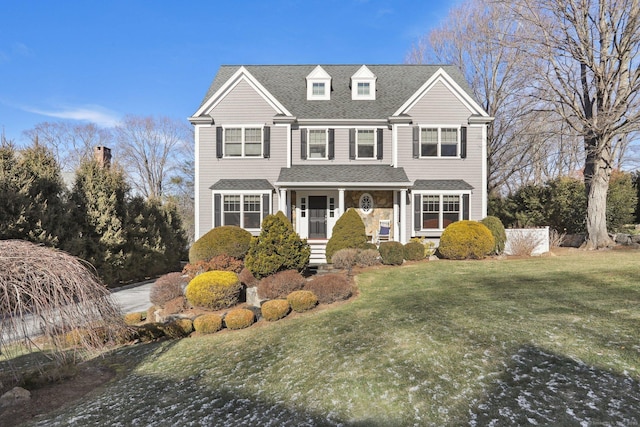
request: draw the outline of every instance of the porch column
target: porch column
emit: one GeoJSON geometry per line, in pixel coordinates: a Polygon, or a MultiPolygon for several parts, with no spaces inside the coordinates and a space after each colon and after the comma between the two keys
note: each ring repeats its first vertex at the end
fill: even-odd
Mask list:
{"type": "Polygon", "coordinates": [[[407,228],[405,223],[407,222],[406,217],[406,205],[407,191],[408,190],[404,189],[400,191],[400,242],[404,244],[407,242],[407,238],[406,231],[407,233],[407,228]]]}
{"type": "Polygon", "coordinates": [[[339,191],[338,203],[338,212],[337,217],[339,218],[344,212],[344,205],[345,207],[344,198],[345,189],[341,188],[337,190],[339,191]]]}
{"type": "Polygon", "coordinates": [[[288,219],[289,217],[289,213],[287,207],[287,190],[282,188],[280,189],[279,198],[279,210],[283,212],[288,219]]]}

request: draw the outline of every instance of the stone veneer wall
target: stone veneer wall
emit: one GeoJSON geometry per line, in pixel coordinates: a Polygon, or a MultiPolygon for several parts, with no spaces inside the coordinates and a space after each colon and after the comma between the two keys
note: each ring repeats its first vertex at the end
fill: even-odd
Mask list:
{"type": "Polygon", "coordinates": [[[345,210],[353,207],[362,219],[365,225],[366,234],[373,237],[377,233],[380,220],[391,220],[391,240],[394,240],[395,233],[393,223],[393,191],[345,191],[345,210]],[[368,214],[363,214],[359,207],[360,196],[365,193],[369,193],[373,199],[373,210],[368,214]]]}

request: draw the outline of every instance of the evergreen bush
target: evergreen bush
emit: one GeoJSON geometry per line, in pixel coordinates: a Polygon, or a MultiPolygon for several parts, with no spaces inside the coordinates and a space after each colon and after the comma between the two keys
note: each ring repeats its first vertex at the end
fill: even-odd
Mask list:
{"type": "Polygon", "coordinates": [[[383,264],[388,265],[402,265],[404,258],[404,246],[400,242],[392,241],[382,242],[379,247],[379,251],[381,259],[383,264]]]}
{"type": "Polygon", "coordinates": [[[367,244],[366,228],[360,216],[355,209],[350,208],[338,219],[332,231],[332,235],[327,243],[326,250],[326,258],[328,263],[332,263],[332,257],[338,251],[345,248],[364,249],[367,244]]]}
{"type": "Polygon", "coordinates": [[[261,311],[262,317],[269,321],[274,321],[279,320],[287,316],[287,315],[291,310],[289,303],[286,299],[275,299],[264,302],[261,307],[261,311]]]}
{"type": "Polygon", "coordinates": [[[303,312],[311,309],[318,304],[318,299],[316,295],[311,291],[305,290],[299,290],[291,293],[287,296],[287,300],[294,311],[299,312],[303,312]]]}
{"type": "Polygon", "coordinates": [[[491,253],[497,255],[501,254],[504,250],[507,239],[505,229],[500,219],[494,216],[487,216],[480,222],[483,224],[490,230],[494,238],[494,245],[493,249],[491,253]]]}
{"type": "Polygon", "coordinates": [[[223,323],[222,318],[220,315],[213,313],[209,313],[198,316],[194,319],[193,324],[194,330],[199,333],[204,334],[209,334],[214,333],[222,329],[223,323]]]}
{"type": "Polygon", "coordinates": [[[425,248],[423,244],[417,241],[413,240],[405,244],[403,249],[404,251],[404,259],[411,261],[416,261],[421,260],[425,258],[425,248]]]}
{"type": "Polygon", "coordinates": [[[229,329],[233,330],[242,329],[246,328],[252,325],[255,321],[255,317],[254,312],[248,309],[240,308],[229,311],[224,318],[225,326],[229,329]]]}
{"type": "Polygon", "coordinates": [[[198,239],[191,247],[189,251],[189,262],[193,264],[199,261],[208,261],[219,255],[226,255],[241,260],[245,258],[251,241],[251,235],[248,231],[236,226],[223,226],[214,228],[198,239]]]}
{"type": "Polygon", "coordinates": [[[305,240],[301,239],[294,229],[291,223],[281,211],[274,215],[268,215],[263,221],[260,235],[252,240],[247,254],[245,258],[245,265],[255,277],[259,279],[284,270],[295,270],[302,271],[308,264],[310,256],[310,249],[305,240]]]}
{"type": "Polygon", "coordinates": [[[185,295],[189,303],[194,306],[216,310],[229,307],[237,303],[241,289],[241,285],[236,273],[225,271],[211,271],[199,275],[190,281],[185,290],[185,295]]]}
{"type": "Polygon", "coordinates": [[[452,223],[446,227],[441,236],[438,251],[444,258],[460,260],[463,259],[481,259],[490,254],[494,247],[494,239],[492,233],[484,224],[474,221],[465,220],[452,223]]]}

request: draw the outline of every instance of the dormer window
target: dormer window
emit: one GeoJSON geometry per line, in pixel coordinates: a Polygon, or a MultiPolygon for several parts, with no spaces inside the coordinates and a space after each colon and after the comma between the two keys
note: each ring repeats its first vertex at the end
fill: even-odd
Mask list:
{"type": "Polygon", "coordinates": [[[319,65],[306,77],[307,85],[307,100],[330,100],[331,82],[331,76],[319,65]]]}
{"type": "Polygon", "coordinates": [[[375,100],[376,82],[377,77],[364,65],[351,77],[352,100],[375,100]]]}

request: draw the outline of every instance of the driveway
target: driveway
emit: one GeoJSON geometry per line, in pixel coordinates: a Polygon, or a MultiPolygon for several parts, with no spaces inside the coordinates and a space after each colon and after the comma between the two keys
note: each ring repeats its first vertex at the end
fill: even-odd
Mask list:
{"type": "Polygon", "coordinates": [[[114,300],[118,305],[124,314],[134,312],[146,311],[152,304],[149,298],[149,293],[154,281],[144,282],[141,284],[123,288],[112,292],[112,296],[114,300]]]}

